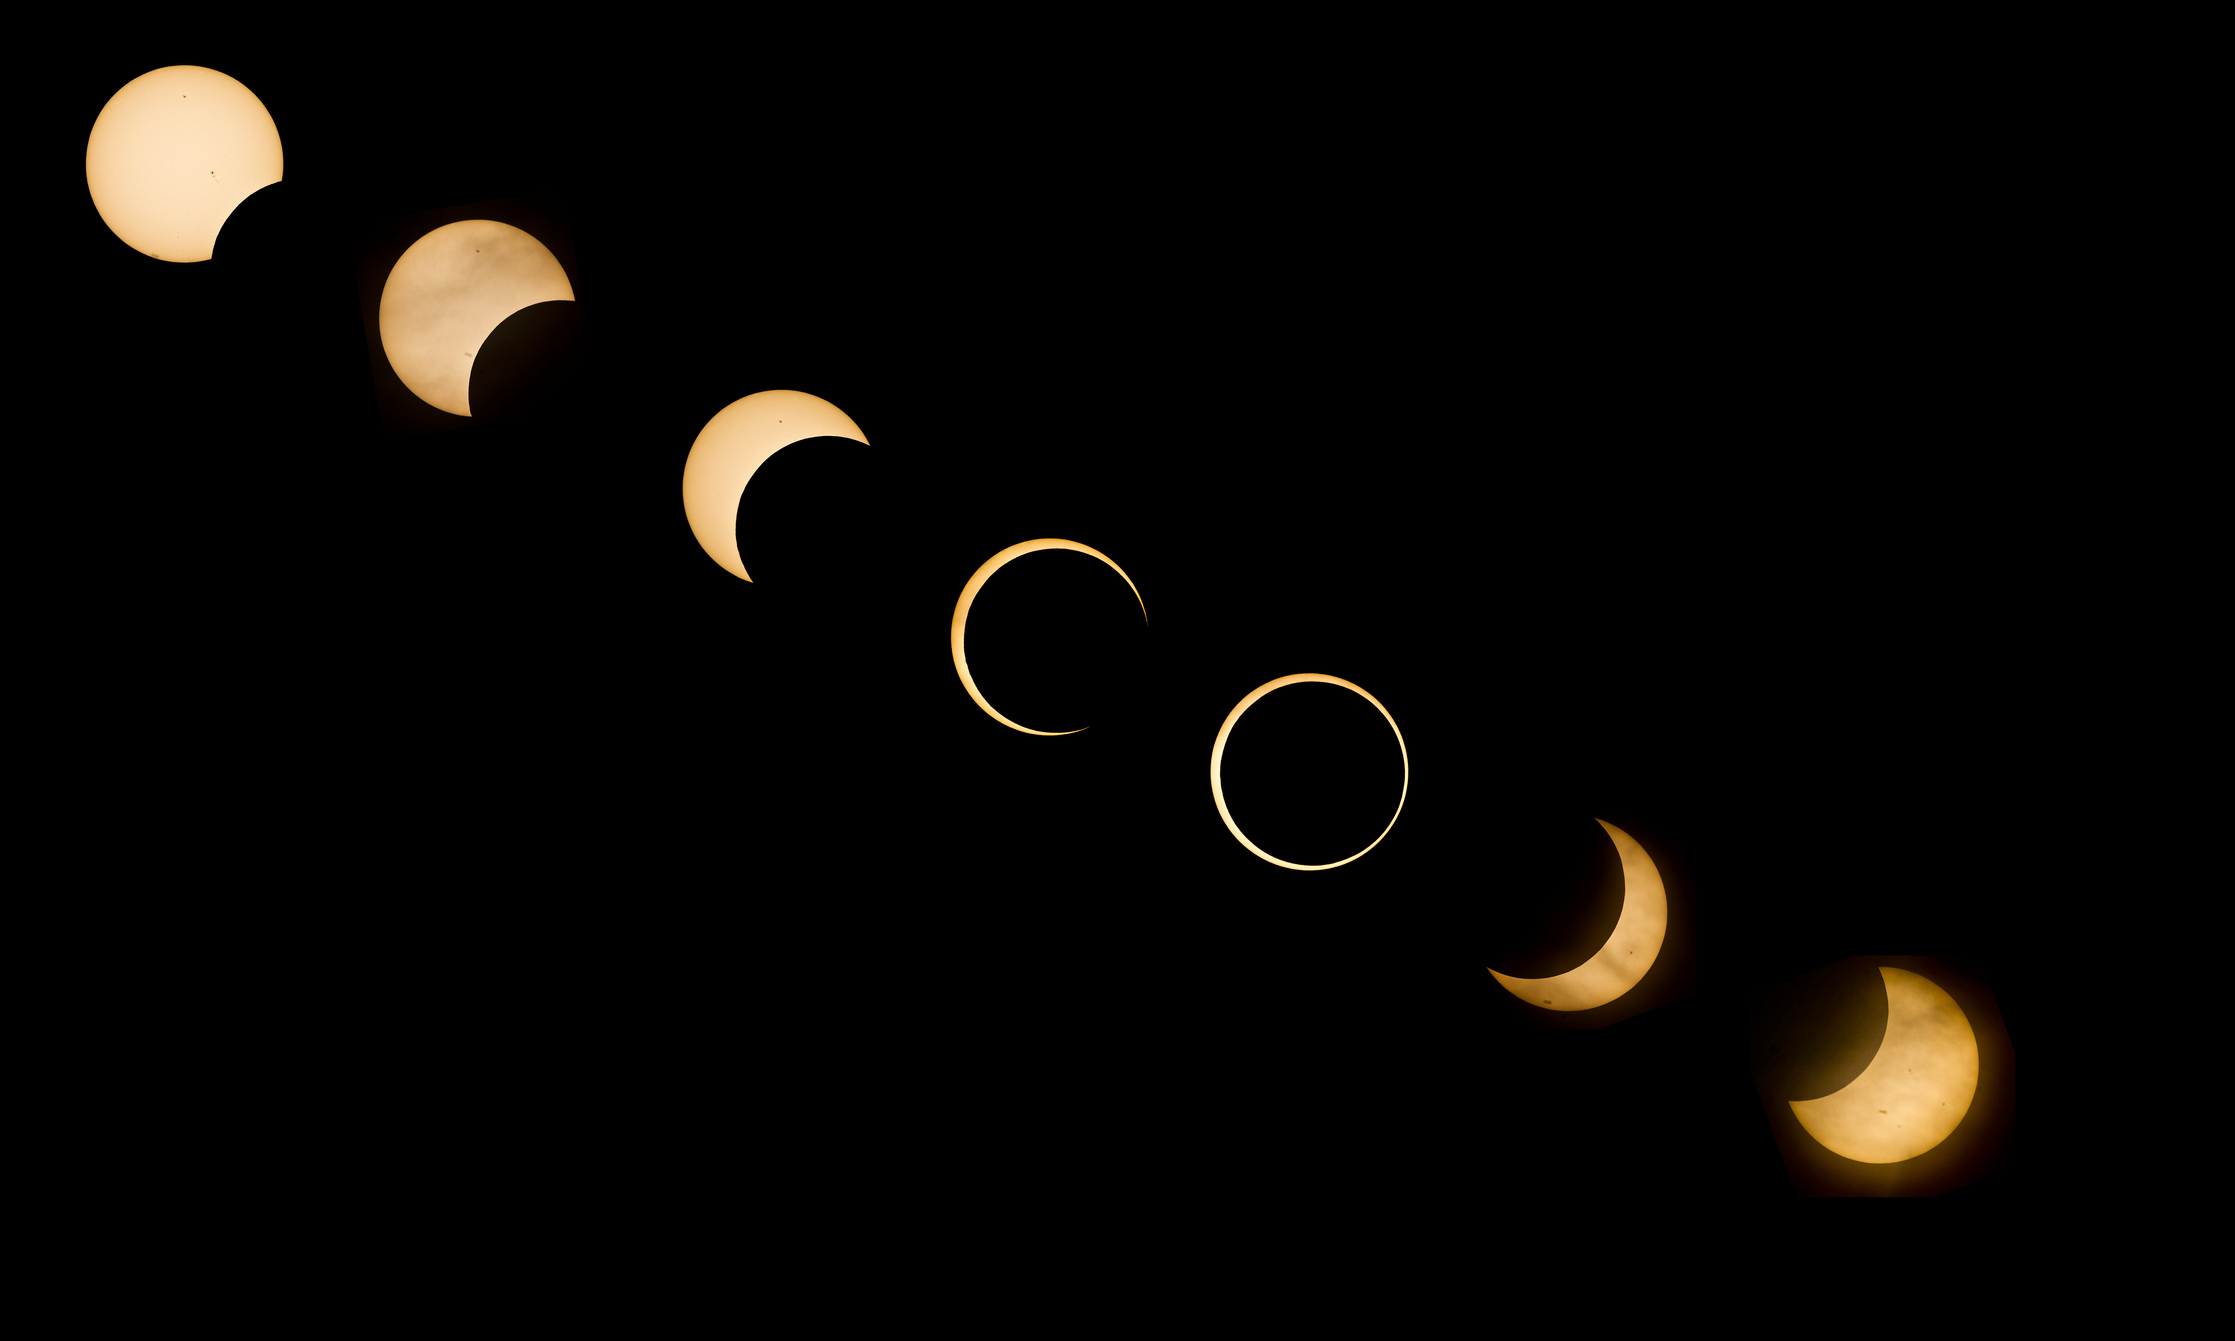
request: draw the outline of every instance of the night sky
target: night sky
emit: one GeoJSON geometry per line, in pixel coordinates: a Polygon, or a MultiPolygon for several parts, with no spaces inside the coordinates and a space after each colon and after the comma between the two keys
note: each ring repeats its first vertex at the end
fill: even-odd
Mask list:
{"type": "MultiPolygon", "coordinates": [[[[735,1179],[746,1163],[915,1198],[1360,1197],[1527,1213],[1581,1196],[1643,1207],[1766,1207],[1793,1196],[1747,1071],[1748,1004],[1769,986],[1857,953],[1953,955],[1991,985],[2017,1047],[2027,1016],[2001,920],[2016,722],[2014,560],[1983,539],[1994,510],[1970,340],[1984,212],[1900,138],[1828,115],[1761,132],[1703,106],[1693,124],[1584,108],[1515,119],[1505,96],[1428,95],[1404,113],[1254,96],[1180,73],[1100,85],[917,71],[887,87],[831,68],[578,54],[564,65],[351,48],[320,61],[157,34],[66,56],[35,219],[55,269],[47,454],[86,472],[40,511],[86,519],[61,568],[84,622],[56,674],[127,709],[89,766],[144,810],[156,883],[118,882],[80,944],[117,985],[83,1016],[168,1104],[273,1096],[307,1115],[253,1141],[341,1142],[356,1173],[524,1162],[527,1151],[609,1143],[669,1177],[735,1179]],[[580,323],[518,341],[575,361],[511,420],[399,432],[379,414],[355,267],[403,215],[531,197],[568,233],[580,323]],[[1395,828],[1365,859],[1325,873],[1278,870],[1236,845],[1210,804],[1207,753],[1224,714],[1257,684],[1303,670],[1345,677],[1380,698],[1405,734],[1411,786],[1395,828]],[[243,204],[205,265],[156,263],[108,234],[83,190],[83,135],[117,86],[171,62],[221,68],[260,95],[285,139],[287,179],[243,204]],[[1594,817],[1628,827],[1659,858],[1697,944],[1647,979],[1664,1003],[1600,1029],[1545,1027],[1482,969],[1572,964],[1613,925],[1620,875],[1594,817]],[[752,586],[707,559],[683,521],[679,475],[697,429],[729,401],[771,387],[813,392],[850,414],[873,446],[818,439],[778,453],[748,490],[739,535],[752,586]],[[1082,541],[1122,564],[1148,606],[1080,556],[1035,556],[981,603],[989,695],[1086,733],[1048,740],[1003,730],[955,682],[945,632],[961,584],[995,550],[1042,535],[1082,541]]],[[[1362,845],[1395,804],[1395,749],[1360,699],[1315,687],[1237,731],[1234,804],[1304,852],[1362,845]]],[[[2007,1196],[2011,1172],[1957,1195],[2007,1196]]]]}

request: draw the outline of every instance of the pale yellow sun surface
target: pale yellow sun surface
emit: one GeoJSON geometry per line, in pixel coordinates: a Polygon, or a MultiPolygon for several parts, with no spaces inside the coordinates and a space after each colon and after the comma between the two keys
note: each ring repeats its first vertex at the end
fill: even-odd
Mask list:
{"type": "Polygon", "coordinates": [[[1818,1099],[1788,1102],[1805,1131],[1828,1150],[1859,1163],[1886,1164],[1912,1159],[1945,1142],[1968,1113],[1979,1083],[1980,1063],[1976,1034],[1959,1004],[1940,986],[1909,970],[1880,966],[1889,1011],[1880,1049],[1860,1075],[1841,1090],[1818,1099]]]}
{"type": "Polygon", "coordinates": [[[283,177],[282,143],[274,120],[255,94],[228,75],[198,65],[160,67],[131,81],[112,96],[95,121],[87,141],[86,178],[94,205],[107,226],[131,248],[164,261],[193,262],[211,259],[222,226],[243,199],[283,177]]]}
{"type": "Polygon", "coordinates": [[[1222,821],[1241,845],[1256,856],[1276,866],[1299,871],[1329,870],[1354,862],[1378,846],[1394,827],[1409,789],[1409,758],[1401,733],[1388,710],[1378,699],[1356,684],[1334,676],[1316,673],[1298,673],[1274,679],[1251,691],[1230,711],[1215,737],[1210,762],[1210,780],[1214,802],[1222,821]],[[1299,864],[1274,856],[1259,847],[1242,832],[1230,813],[1223,790],[1222,761],[1231,732],[1246,710],[1270,692],[1298,683],[1328,683],[1361,695],[1379,711],[1396,736],[1403,771],[1399,799],[1387,825],[1375,839],[1357,853],[1334,862],[1316,865],[1299,864]]]}
{"type": "Polygon", "coordinates": [[[1668,930],[1669,908],[1665,884],[1653,859],[1631,835],[1603,820],[1597,820],[1615,845],[1624,873],[1624,902],[1615,927],[1605,943],[1581,965],[1565,973],[1542,979],[1520,979],[1489,970],[1498,982],[1520,999],[1549,1010],[1586,1011],[1620,998],[1634,988],[1658,958],[1668,930]]]}
{"type": "Polygon", "coordinates": [[[740,554],[736,533],[738,510],[745,488],[762,463],[785,446],[813,437],[842,437],[870,445],[859,427],[835,405],[811,394],[792,390],[769,390],[750,394],[721,409],[700,431],[688,452],[682,475],[682,495],[687,522],[702,549],[723,569],[746,581],[751,581],[740,554]]]}
{"type": "Polygon", "coordinates": [[[390,271],[381,294],[378,320],[382,350],[399,379],[420,400],[450,413],[470,417],[470,388],[473,360],[496,327],[522,308],[548,301],[572,301],[575,295],[563,265],[541,241],[522,229],[492,220],[462,220],[429,231],[404,251],[390,271]]]}
{"type": "Polygon", "coordinates": [[[1088,555],[1105,563],[1127,582],[1141,606],[1144,622],[1147,618],[1144,599],[1128,574],[1104,553],[1078,542],[1046,538],[1020,542],[997,552],[975,571],[962,590],[951,618],[950,631],[951,656],[960,681],[970,697],[988,716],[1010,728],[1023,733],[1044,736],[1069,735],[1088,729],[1084,727],[1056,732],[1038,730],[1020,725],[996,710],[980,691],[968,667],[965,633],[968,614],[975,599],[988,580],[1006,564],[1026,554],[1053,549],[1068,550],[1088,555]]]}

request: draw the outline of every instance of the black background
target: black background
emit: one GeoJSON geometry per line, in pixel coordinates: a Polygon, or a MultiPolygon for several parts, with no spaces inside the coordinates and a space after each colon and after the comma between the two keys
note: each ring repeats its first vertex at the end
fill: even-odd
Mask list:
{"type": "Polygon", "coordinates": [[[916,1205],[1180,1196],[1300,1205],[1359,1195],[1531,1215],[1577,1200],[1765,1208],[1791,1196],[1747,1075],[1744,1008],[1760,988],[1856,952],[1962,953],[1990,981],[2020,1049],[2027,1016],[2003,922],[2010,727],[2028,711],[2019,561],[1998,551],[1992,441],[1995,183],[1914,119],[1675,87],[1612,102],[1560,84],[1435,85],[1378,101],[1184,60],[1091,78],[953,63],[887,35],[859,68],[769,42],[701,56],[686,35],[531,56],[495,39],[438,55],[371,34],[316,52],[155,33],[73,48],[46,73],[47,374],[57,570],[35,584],[63,630],[46,655],[84,742],[68,756],[86,808],[134,817],[91,886],[81,1006],[131,1104],[87,1103],[112,1124],[199,1112],[139,1156],[158,1181],[207,1139],[304,1156],[296,1196],[406,1176],[551,1199],[550,1152],[676,1182],[807,1179],[916,1205]],[[557,399],[511,422],[396,438],[378,422],[351,265],[394,216],[526,193],[563,210],[578,263],[583,362],[557,399]],[[1397,825],[1365,859],[1324,873],[1278,870],[1236,845],[1209,801],[1206,760],[1218,723],[1249,689],[1298,670],[1338,675],[1372,691],[1404,731],[1411,786],[1397,825]],[[287,179],[241,206],[209,264],[157,263],[111,236],[84,193],[82,136],[116,87],[171,62],[221,68],[259,94],[285,139],[287,179]],[[1138,676],[1078,691],[1107,711],[1090,731],[1051,740],[1001,729],[956,684],[944,641],[956,592],[994,550],[1041,535],[1086,542],[1123,564],[1147,603],[1148,631],[1081,628],[1138,659],[1138,676]],[[1540,1030],[1482,970],[1551,960],[1610,910],[1594,816],[1652,831],[1697,891],[1697,987],[1674,1003],[1601,1030],[1540,1030]],[[740,522],[752,586],[714,566],[684,524],[677,481],[695,432],[732,399],[772,387],[810,391],[847,411],[873,446],[819,440],[781,452],[755,481],[740,522]]]}

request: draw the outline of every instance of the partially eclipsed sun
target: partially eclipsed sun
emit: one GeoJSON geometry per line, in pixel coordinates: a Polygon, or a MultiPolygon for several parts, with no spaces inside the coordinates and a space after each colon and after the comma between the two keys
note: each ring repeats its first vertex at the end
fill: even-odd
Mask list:
{"type": "Polygon", "coordinates": [[[813,437],[842,437],[869,445],[860,427],[836,405],[810,394],[791,390],[768,390],[750,394],[724,407],[702,428],[687,455],[682,476],[682,492],[686,519],[701,548],[721,567],[741,579],[751,582],[737,544],[738,513],[744,490],[761,464],[786,446],[813,437]]]}
{"type": "Polygon", "coordinates": [[[1889,1009],[1881,1047],[1860,1075],[1839,1091],[1813,1100],[1788,1101],[1797,1119],[1814,1139],[1836,1154],[1861,1163],[1884,1164],[1909,1160],[1938,1146],[1952,1134],[1970,1109],[1979,1081],[1979,1052],[1975,1033],[1960,1005],[1943,988],[1914,972],[1885,966],[1879,968],[1889,1009]]]}
{"type": "Polygon", "coordinates": [[[1585,1011],[1615,1000],[1632,990],[1656,962],[1667,933],[1669,911],[1665,885],[1652,858],[1631,835],[1603,820],[1597,820],[1616,848],[1624,872],[1624,897],[1621,914],[1606,942],[1584,963],[1564,973],[1540,979],[1517,978],[1488,970],[1501,985],[1525,1002],[1558,1011],[1585,1011]]]}
{"type": "Polygon", "coordinates": [[[98,115],[87,141],[85,166],[89,193],[102,220],[126,244],[148,256],[174,263],[210,260],[220,231],[234,209],[251,194],[282,179],[283,151],[276,124],[257,96],[228,75],[198,65],[164,67],[141,75],[116,92],[98,115]]]}
{"type": "Polygon", "coordinates": [[[517,311],[540,302],[575,300],[564,266],[542,242],[518,227],[490,220],[463,220],[434,229],[416,240],[397,260],[384,285],[378,310],[381,347],[400,380],[418,399],[450,413],[470,417],[469,393],[475,356],[494,330],[517,311]]]}

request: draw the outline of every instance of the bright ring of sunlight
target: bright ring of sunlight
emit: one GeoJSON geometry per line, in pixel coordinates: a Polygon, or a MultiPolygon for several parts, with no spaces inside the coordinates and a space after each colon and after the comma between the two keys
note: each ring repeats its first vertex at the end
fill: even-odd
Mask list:
{"type": "Polygon", "coordinates": [[[1210,774],[1212,794],[1221,818],[1238,841],[1251,852],[1268,862],[1288,869],[1305,871],[1332,869],[1356,860],[1377,846],[1394,826],[1409,786],[1409,756],[1406,752],[1401,732],[1385,707],[1369,693],[1351,682],[1325,674],[1303,673],[1281,677],[1259,687],[1243,698],[1229,713],[1217,734],[1211,755],[1210,774]],[[1265,852],[1243,834],[1232,817],[1223,794],[1221,768],[1223,753],[1233,727],[1247,709],[1267,694],[1284,686],[1305,682],[1333,684],[1355,692],[1372,704],[1389,723],[1397,738],[1404,767],[1403,781],[1396,810],[1380,835],[1359,852],[1339,861],[1314,866],[1288,862],[1265,852]]]}
{"type": "Polygon", "coordinates": [[[1009,562],[1028,553],[1052,549],[1071,550],[1091,556],[1110,566],[1133,589],[1146,622],[1145,602],[1128,574],[1106,555],[1086,545],[1063,539],[1036,539],[1012,545],[998,552],[977,569],[963,588],[951,621],[951,648],[954,665],[963,686],[973,701],[992,718],[1013,729],[1028,734],[1047,736],[1075,734],[1088,728],[1059,732],[1037,731],[1014,722],[995,709],[983,696],[970,674],[965,653],[965,626],[969,610],[976,596],[990,577],[1009,562]]]}

